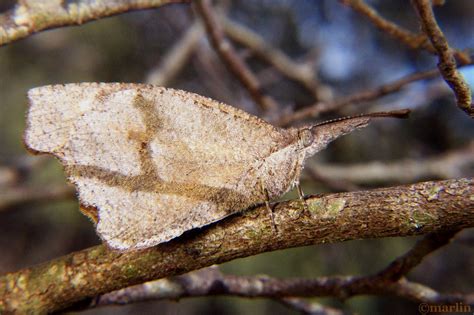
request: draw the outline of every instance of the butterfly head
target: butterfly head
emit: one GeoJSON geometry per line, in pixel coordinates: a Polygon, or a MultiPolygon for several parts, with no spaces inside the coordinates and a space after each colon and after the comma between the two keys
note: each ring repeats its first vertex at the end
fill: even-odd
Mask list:
{"type": "Polygon", "coordinates": [[[302,128],[298,130],[297,136],[298,138],[297,143],[297,147],[299,150],[303,150],[305,151],[313,145],[314,143],[315,138],[313,132],[310,128],[302,128]]]}

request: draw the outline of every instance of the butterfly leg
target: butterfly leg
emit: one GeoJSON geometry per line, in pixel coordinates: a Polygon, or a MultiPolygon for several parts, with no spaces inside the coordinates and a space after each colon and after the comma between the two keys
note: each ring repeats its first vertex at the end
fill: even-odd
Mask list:
{"type": "Polygon", "coordinates": [[[302,215],[303,213],[307,214],[310,214],[308,205],[305,198],[302,188],[299,182],[296,182],[296,185],[300,201],[302,202],[303,208],[302,215]]]}
{"type": "Polygon", "coordinates": [[[262,181],[260,181],[262,192],[264,193],[265,201],[265,205],[268,211],[269,216],[270,216],[272,227],[273,232],[275,233],[277,232],[276,225],[275,223],[273,210],[270,204],[270,202],[269,193],[267,189],[264,185],[262,181]]]}

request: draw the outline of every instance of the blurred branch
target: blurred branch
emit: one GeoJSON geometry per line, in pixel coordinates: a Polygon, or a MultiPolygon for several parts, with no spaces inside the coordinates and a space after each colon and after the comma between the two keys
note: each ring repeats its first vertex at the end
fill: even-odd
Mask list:
{"type": "Polygon", "coordinates": [[[51,159],[45,156],[21,156],[16,158],[14,162],[7,166],[0,167],[0,212],[8,210],[12,208],[29,204],[36,204],[47,202],[70,199],[71,201],[75,196],[75,192],[73,188],[64,184],[36,186],[27,186],[26,183],[31,174],[51,159]]]}
{"type": "Polygon", "coordinates": [[[223,64],[221,60],[215,53],[214,49],[209,45],[208,40],[204,42],[200,42],[197,46],[195,55],[193,57],[192,62],[197,74],[199,82],[205,87],[214,98],[222,101],[228,104],[237,104],[242,105],[245,101],[249,107],[254,107],[255,103],[251,100],[249,101],[246,90],[237,89],[239,82],[234,82],[234,78],[231,74],[229,77],[227,67],[223,64]]]}
{"type": "Polygon", "coordinates": [[[38,205],[40,203],[45,203],[60,200],[73,200],[75,196],[75,190],[71,187],[63,184],[63,185],[48,186],[42,187],[15,187],[3,188],[0,192],[0,212],[5,211],[14,207],[30,204],[38,205]]]}
{"type": "Polygon", "coordinates": [[[365,276],[346,276],[322,277],[314,279],[302,278],[279,279],[266,276],[239,276],[222,274],[216,266],[207,268],[176,277],[152,281],[105,294],[94,299],[88,307],[94,307],[120,304],[120,305],[152,300],[170,299],[175,300],[187,297],[199,297],[215,295],[227,295],[254,298],[259,297],[265,297],[277,299],[286,304],[296,307],[305,313],[315,314],[336,314],[341,312],[318,305],[313,305],[302,300],[284,297],[309,297],[334,296],[343,300],[353,296],[366,294],[377,295],[393,295],[424,303],[450,303],[461,302],[468,305],[474,303],[474,297],[468,295],[454,294],[441,294],[427,287],[417,283],[409,282],[402,278],[422,261],[424,257],[448,243],[458,231],[454,230],[438,233],[431,233],[416,244],[410,251],[398,258],[383,270],[373,275],[365,276]]]}
{"type": "Polygon", "coordinates": [[[394,261],[386,268],[378,273],[376,276],[385,279],[389,279],[392,281],[397,281],[409,273],[414,268],[421,263],[421,262],[427,255],[449,243],[460,230],[451,230],[453,231],[448,231],[436,233],[431,233],[425,236],[423,239],[416,243],[414,247],[404,255],[398,258],[394,261]]]}
{"type": "Polygon", "coordinates": [[[343,315],[346,313],[338,309],[323,305],[319,303],[315,302],[309,302],[303,299],[291,297],[286,298],[275,299],[282,304],[294,310],[306,315],[343,315]]]}
{"type": "Polygon", "coordinates": [[[164,279],[149,282],[106,294],[97,298],[89,307],[112,305],[121,305],[144,301],[166,299],[178,299],[188,297],[199,297],[215,295],[228,295],[253,298],[261,297],[274,298],[279,298],[287,296],[298,297],[336,297],[342,300],[359,295],[374,295],[381,296],[392,295],[419,302],[438,304],[444,303],[449,304],[458,302],[469,305],[474,303],[473,295],[453,294],[445,294],[439,293],[428,287],[415,282],[411,282],[404,279],[393,281],[387,281],[371,276],[364,277],[348,276],[341,276],[312,278],[295,278],[279,279],[266,276],[244,276],[224,275],[220,273],[210,275],[200,276],[198,271],[170,279],[164,279]]]}
{"type": "Polygon", "coordinates": [[[0,188],[10,186],[18,182],[20,175],[19,177],[19,172],[15,169],[11,167],[0,167],[0,188]]]}
{"type": "Polygon", "coordinates": [[[318,117],[320,114],[337,110],[348,105],[371,101],[399,91],[408,84],[418,81],[433,78],[438,76],[440,72],[436,69],[426,71],[418,72],[408,75],[389,83],[381,85],[377,87],[359,92],[353,94],[336,100],[331,102],[320,102],[313,105],[294,112],[294,113],[285,115],[278,120],[277,125],[286,126],[296,121],[302,120],[304,119],[318,117]]]}
{"type": "Polygon", "coordinates": [[[88,0],[65,1],[50,1],[18,0],[15,6],[9,11],[0,14],[0,46],[29,36],[35,33],[48,29],[73,25],[80,25],[87,22],[114,15],[135,10],[156,8],[169,3],[186,2],[183,0],[114,0],[92,1],[88,0]]]}
{"type": "MultiPolygon", "coordinates": [[[[308,212],[303,212],[305,208],[299,200],[281,202],[274,205],[274,220],[278,228],[276,234],[272,228],[272,221],[263,205],[230,217],[198,231],[192,231],[179,238],[142,251],[122,252],[110,250],[103,246],[98,246],[64,256],[37,266],[0,276],[0,310],[7,313],[43,313],[61,310],[79,301],[111,291],[147,281],[181,274],[215,264],[274,250],[320,243],[337,242],[356,239],[414,235],[474,226],[474,179],[465,179],[420,183],[411,185],[347,193],[329,194],[322,197],[311,197],[306,200],[308,212]]],[[[316,290],[326,290],[327,294],[334,295],[338,292],[352,293],[352,291],[339,291],[340,287],[355,281],[351,288],[366,288],[366,283],[352,277],[344,277],[337,281],[312,283],[313,290],[302,290],[301,296],[315,295],[316,290]]],[[[427,292],[420,286],[399,281],[393,285],[377,287],[375,291],[395,292],[411,297],[427,292]]],[[[429,294],[426,299],[436,299],[436,294],[429,294]]],[[[291,285],[290,290],[295,283],[285,282],[291,285]]],[[[267,278],[264,283],[271,284],[267,278]]]]}
{"type": "MultiPolygon", "coordinates": [[[[218,295],[224,295],[255,298],[262,297],[261,293],[268,290],[263,289],[260,285],[268,277],[242,277],[222,274],[216,265],[206,268],[191,272],[184,275],[147,282],[143,284],[133,286],[105,294],[94,298],[86,308],[93,308],[112,305],[125,305],[133,303],[156,300],[177,300],[188,297],[202,297],[218,295]]],[[[331,314],[338,315],[343,313],[335,309],[329,308],[316,303],[310,303],[298,298],[281,297],[285,294],[276,294],[272,296],[262,296],[272,298],[284,305],[305,314],[331,314]]]]}
{"type": "Polygon", "coordinates": [[[233,21],[222,15],[222,22],[225,32],[231,39],[248,48],[260,58],[273,66],[284,75],[290,79],[299,83],[309,91],[317,101],[319,98],[319,84],[315,78],[315,72],[313,68],[307,64],[295,62],[282,52],[265,41],[260,35],[248,28],[238,23],[233,21]]]}
{"type": "Polygon", "coordinates": [[[453,91],[456,97],[458,107],[465,112],[474,119],[474,105],[472,102],[472,98],[470,89],[463,77],[457,70],[456,65],[455,52],[449,45],[447,40],[435,19],[430,0],[414,0],[413,3],[417,11],[424,31],[435,49],[438,56],[438,68],[444,79],[453,91]]]}
{"type": "Polygon", "coordinates": [[[320,168],[324,168],[324,165],[320,165],[314,166],[315,165],[310,165],[305,167],[304,174],[308,174],[309,178],[313,181],[321,183],[332,190],[332,191],[343,192],[353,191],[360,190],[360,187],[350,181],[344,179],[338,178],[333,178],[329,176],[323,174],[320,170],[320,168]]]}
{"type": "Polygon", "coordinates": [[[210,42],[219,56],[228,68],[248,91],[256,103],[264,111],[276,111],[279,107],[276,101],[264,92],[259,81],[242,59],[238,55],[231,44],[226,38],[222,28],[218,21],[214,11],[209,0],[199,0],[195,2],[197,11],[202,19],[210,42]]]}
{"type": "Polygon", "coordinates": [[[165,279],[149,282],[106,294],[97,298],[89,307],[112,305],[123,305],[143,301],[167,299],[178,299],[188,297],[199,297],[217,295],[228,295],[253,298],[261,297],[280,298],[285,296],[300,297],[336,297],[342,300],[359,295],[374,295],[381,296],[392,295],[418,302],[437,304],[453,304],[457,302],[469,305],[474,303],[473,295],[453,294],[443,294],[423,285],[403,279],[394,281],[383,280],[372,276],[363,277],[349,276],[341,276],[312,278],[295,278],[279,279],[266,276],[244,276],[224,275],[218,272],[202,274],[198,271],[170,279],[165,279]]]}
{"type": "Polygon", "coordinates": [[[465,170],[474,165],[474,142],[463,148],[456,150],[450,151],[444,154],[434,157],[416,160],[410,159],[406,159],[399,161],[380,163],[382,162],[373,162],[360,164],[346,165],[324,164],[317,164],[317,171],[321,177],[330,179],[333,181],[347,181],[351,183],[371,183],[390,182],[407,183],[422,179],[433,178],[441,179],[456,178],[467,175],[465,170]]]}
{"type": "MultiPolygon", "coordinates": [[[[230,276],[222,274],[216,266],[210,267],[172,278],[157,280],[134,286],[102,295],[94,299],[87,307],[92,308],[111,305],[124,305],[139,302],[154,300],[176,300],[187,297],[202,297],[216,295],[225,295],[245,297],[260,297],[259,293],[260,289],[256,286],[261,278],[230,276]]],[[[343,315],[341,311],[315,303],[310,303],[304,300],[297,298],[281,297],[279,295],[271,297],[282,304],[303,314],[314,314],[343,315]]]]}
{"type": "MultiPolygon", "coordinates": [[[[367,17],[377,28],[393,37],[409,47],[413,49],[423,49],[433,54],[437,54],[437,49],[431,41],[423,34],[415,34],[390,21],[387,20],[379,15],[377,11],[369,5],[363,0],[339,0],[345,5],[349,6],[355,11],[367,17]]],[[[472,63],[472,61],[469,55],[463,52],[458,51],[454,51],[454,54],[457,60],[462,64],[472,63]]],[[[429,0],[425,1],[429,3],[429,0]]]]}
{"type": "Polygon", "coordinates": [[[12,186],[16,185],[20,182],[24,181],[30,176],[31,172],[35,170],[39,167],[43,165],[49,158],[45,156],[29,156],[25,155],[25,156],[16,157],[13,163],[8,163],[10,164],[0,166],[0,188],[12,186]]]}
{"type": "Polygon", "coordinates": [[[192,54],[197,44],[204,34],[204,31],[199,22],[195,22],[190,26],[182,36],[165,55],[159,65],[152,69],[147,76],[146,83],[162,86],[167,86],[172,79],[181,71],[192,54]]]}

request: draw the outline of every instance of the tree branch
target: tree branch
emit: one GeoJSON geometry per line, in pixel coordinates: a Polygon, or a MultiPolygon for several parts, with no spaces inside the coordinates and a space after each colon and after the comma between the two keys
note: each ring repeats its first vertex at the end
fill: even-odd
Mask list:
{"type": "Polygon", "coordinates": [[[211,6],[210,1],[206,0],[199,0],[195,2],[197,11],[202,19],[210,42],[219,56],[229,69],[247,90],[256,103],[265,111],[276,111],[279,107],[276,101],[268,95],[264,93],[260,83],[257,78],[238,55],[231,44],[226,38],[223,30],[211,6]]]}
{"type": "Polygon", "coordinates": [[[161,62],[155,67],[150,70],[146,79],[146,83],[162,86],[167,86],[172,79],[180,72],[194,51],[199,41],[205,33],[200,22],[195,22],[189,26],[185,33],[163,57],[161,62]]]}
{"type": "MultiPolygon", "coordinates": [[[[158,300],[176,300],[188,297],[201,297],[219,295],[237,296],[254,298],[259,297],[262,292],[271,291],[267,289],[263,289],[266,285],[266,279],[272,279],[269,277],[242,277],[230,275],[225,275],[220,272],[217,266],[210,267],[188,273],[180,276],[158,280],[148,282],[105,294],[93,299],[89,305],[81,306],[83,308],[93,308],[114,305],[125,305],[140,302],[158,300]]],[[[318,303],[310,303],[300,298],[280,297],[285,294],[277,294],[273,299],[286,306],[305,314],[316,314],[340,315],[345,314],[339,310],[324,306],[318,303]]],[[[273,279],[275,282],[283,280],[273,279]]]]}
{"type": "Polygon", "coordinates": [[[346,313],[335,308],[323,305],[319,303],[315,302],[309,302],[303,299],[297,298],[281,298],[275,300],[288,307],[299,312],[304,315],[343,315],[346,313]]]}
{"type": "MultiPolygon", "coordinates": [[[[415,34],[390,21],[387,20],[379,15],[378,12],[369,5],[363,0],[339,0],[345,5],[349,6],[355,11],[367,17],[377,28],[403,43],[412,49],[423,49],[433,54],[437,54],[437,49],[431,41],[423,34],[415,34]]],[[[471,59],[469,55],[460,51],[454,51],[454,54],[457,60],[462,64],[472,63],[471,59]]]]}
{"type": "Polygon", "coordinates": [[[457,229],[474,226],[474,179],[461,179],[435,182],[428,182],[411,185],[348,193],[329,194],[322,197],[311,197],[307,199],[308,212],[303,215],[303,206],[300,200],[281,202],[274,206],[274,217],[278,233],[273,232],[271,220],[264,206],[235,215],[201,230],[192,231],[177,239],[142,251],[126,252],[113,251],[103,246],[98,246],[64,256],[37,266],[0,276],[0,312],[39,313],[58,311],[78,301],[132,285],[155,279],[176,275],[238,258],[274,250],[320,243],[335,242],[357,239],[415,235],[438,231],[457,229]]]}
{"type": "Polygon", "coordinates": [[[186,297],[200,297],[214,295],[229,295],[245,297],[271,297],[290,307],[296,307],[301,311],[308,314],[321,313],[335,314],[339,311],[319,305],[314,305],[299,299],[281,297],[285,296],[336,296],[343,299],[353,296],[365,294],[380,295],[394,295],[418,302],[437,304],[444,303],[448,304],[457,302],[468,305],[474,303],[474,297],[469,295],[455,294],[442,294],[418,283],[409,282],[402,278],[422,261],[424,257],[448,243],[456,234],[458,230],[436,233],[430,233],[405,254],[394,261],[386,268],[372,276],[350,277],[323,277],[315,279],[279,279],[267,277],[245,277],[229,275],[223,275],[216,266],[203,269],[173,278],[152,281],[105,294],[95,299],[86,307],[90,308],[117,304],[121,305],[145,301],[169,299],[175,300],[186,297]]]}
{"type": "Polygon", "coordinates": [[[64,184],[60,185],[56,185],[45,187],[27,187],[21,186],[2,189],[0,192],[0,212],[8,210],[15,207],[27,204],[33,204],[37,205],[43,203],[50,202],[54,200],[72,200],[76,195],[73,188],[64,184]]]}
{"type": "MultiPolygon", "coordinates": [[[[338,178],[335,179],[324,175],[321,171],[325,166],[319,164],[317,165],[310,165],[305,167],[303,174],[307,176],[311,181],[322,184],[334,192],[346,192],[360,190],[363,189],[350,181],[344,179],[338,178]]],[[[305,178],[306,176],[302,177],[305,178]]]]}
{"type": "MultiPolygon", "coordinates": [[[[420,180],[432,178],[441,179],[458,178],[466,175],[467,171],[474,166],[474,141],[465,146],[465,147],[438,155],[421,159],[405,159],[383,163],[378,161],[356,164],[342,165],[327,163],[320,163],[308,166],[309,170],[316,168],[317,173],[320,177],[329,179],[333,182],[342,181],[346,181],[350,183],[367,184],[380,183],[408,183],[420,180]]],[[[344,187],[337,187],[340,189],[345,190],[344,187]]]]}
{"type": "Polygon", "coordinates": [[[465,304],[473,304],[474,299],[471,295],[453,294],[441,294],[423,285],[403,279],[395,282],[382,281],[373,277],[337,276],[332,277],[279,279],[266,276],[242,276],[215,274],[217,275],[200,275],[198,271],[170,279],[163,279],[149,282],[106,294],[93,301],[89,307],[112,305],[123,305],[138,302],[163,299],[178,299],[188,297],[199,297],[215,295],[228,295],[252,298],[262,297],[275,298],[286,296],[311,297],[337,297],[343,300],[358,295],[393,295],[418,302],[431,303],[452,303],[461,302],[465,304]]]}
{"type": "Polygon", "coordinates": [[[15,157],[14,161],[6,165],[0,165],[0,188],[9,187],[17,185],[31,176],[32,172],[43,165],[48,159],[46,156],[34,156],[36,157],[26,155],[22,156],[15,157]]]}
{"type": "Polygon", "coordinates": [[[10,11],[0,14],[0,46],[4,45],[29,36],[35,33],[48,29],[65,26],[76,25],[80,25],[87,22],[110,16],[135,10],[156,8],[169,3],[188,2],[185,0],[105,0],[100,1],[80,0],[64,2],[65,1],[46,1],[24,0],[18,2],[10,11]]]}
{"type": "Polygon", "coordinates": [[[283,116],[276,123],[281,126],[287,126],[294,122],[310,118],[318,117],[320,114],[340,109],[345,106],[371,101],[399,91],[405,86],[414,82],[437,77],[440,72],[436,69],[426,71],[416,72],[389,83],[381,85],[377,87],[361,91],[348,96],[342,97],[331,102],[319,102],[311,106],[303,108],[291,114],[283,116]]]}
{"type": "Polygon", "coordinates": [[[460,230],[448,230],[448,231],[436,233],[431,233],[426,236],[420,241],[409,251],[404,255],[398,258],[394,261],[386,268],[378,273],[376,276],[384,279],[388,279],[394,281],[398,280],[409,273],[411,270],[421,263],[421,262],[427,255],[449,243],[452,239],[460,230]]]}
{"type": "Polygon", "coordinates": [[[437,23],[433,12],[430,0],[414,0],[413,4],[418,13],[424,31],[427,35],[436,51],[439,58],[438,67],[440,72],[444,79],[453,91],[456,97],[458,107],[465,112],[472,118],[474,118],[474,105],[472,102],[472,98],[470,89],[463,77],[458,71],[456,67],[456,61],[454,52],[437,23]]]}
{"type": "Polygon", "coordinates": [[[320,88],[318,81],[316,79],[316,74],[313,68],[307,64],[295,62],[285,54],[265,41],[260,35],[248,28],[223,16],[222,21],[223,26],[226,33],[231,39],[250,49],[253,52],[261,59],[265,61],[277,69],[281,73],[288,78],[302,85],[307,91],[311,93],[316,100],[319,100],[320,96],[319,92],[320,88]]]}
{"type": "MultiPolygon", "coordinates": [[[[458,231],[448,231],[441,233],[432,233],[416,244],[409,252],[397,259],[387,268],[376,274],[367,276],[340,276],[311,278],[291,278],[281,279],[265,276],[246,276],[224,275],[215,267],[206,268],[176,277],[152,281],[105,294],[94,299],[85,307],[90,308],[109,305],[122,305],[144,301],[169,299],[175,300],[187,297],[200,297],[216,295],[226,295],[252,298],[263,297],[284,300],[288,297],[326,297],[333,296],[343,300],[358,295],[393,295],[421,303],[440,304],[463,303],[469,305],[474,303],[474,296],[467,294],[443,294],[421,284],[408,281],[402,278],[407,272],[420,263],[425,256],[446,244],[458,231]]],[[[295,303],[304,306],[299,299],[295,303]]],[[[310,308],[306,304],[306,309],[310,308]]]]}

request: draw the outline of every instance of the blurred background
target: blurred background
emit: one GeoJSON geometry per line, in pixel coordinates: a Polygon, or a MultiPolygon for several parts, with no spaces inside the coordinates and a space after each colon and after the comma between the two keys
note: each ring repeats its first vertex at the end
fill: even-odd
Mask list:
{"type": "MultiPolygon", "coordinates": [[[[155,10],[133,12],[92,22],[78,27],[68,27],[43,32],[0,48],[0,273],[13,271],[100,243],[92,223],[79,212],[74,193],[66,182],[59,162],[49,157],[28,155],[22,142],[27,106],[26,94],[29,88],[49,84],[92,81],[103,82],[149,82],[194,92],[216,99],[269,119],[288,114],[316,103],[330,103],[362,91],[370,90],[413,73],[436,68],[437,58],[427,52],[411,49],[377,29],[363,16],[337,1],[283,0],[219,1],[216,5],[230,35],[241,27],[262,39],[276,51],[283,53],[310,77],[313,90],[292,79],[264,60],[235,35],[230,36],[238,52],[257,76],[263,87],[279,104],[278,113],[262,113],[247,92],[227,69],[210,45],[190,4],[168,5],[155,10]]],[[[363,189],[418,182],[423,180],[466,177],[474,175],[474,123],[455,104],[455,98],[443,80],[438,77],[409,84],[396,93],[343,107],[314,119],[293,121],[292,126],[346,115],[381,110],[411,108],[414,112],[409,120],[401,121],[386,120],[375,122],[368,128],[337,140],[308,163],[302,178],[302,186],[306,194],[363,189]]],[[[302,276],[361,275],[375,272],[409,249],[418,238],[391,238],[321,245],[285,250],[232,261],[221,266],[222,272],[243,275],[265,274],[278,277],[302,276]]],[[[89,310],[86,314],[293,314],[297,313],[270,300],[215,297],[166,302],[151,302],[89,310]]],[[[473,230],[464,230],[454,243],[429,256],[409,277],[443,292],[474,290],[473,230]]],[[[436,16],[451,45],[462,50],[474,47],[474,2],[453,0],[435,9],[436,16]]],[[[363,314],[418,314],[418,304],[392,297],[355,297],[344,302],[330,299],[313,300],[363,314]]],[[[410,1],[395,1],[368,1],[384,17],[416,33],[420,29],[410,1]]],[[[474,85],[474,66],[461,69],[466,79],[474,85]]],[[[11,9],[14,1],[1,1],[0,12],[11,9]]],[[[285,198],[294,198],[297,194],[290,192],[285,198]]]]}

